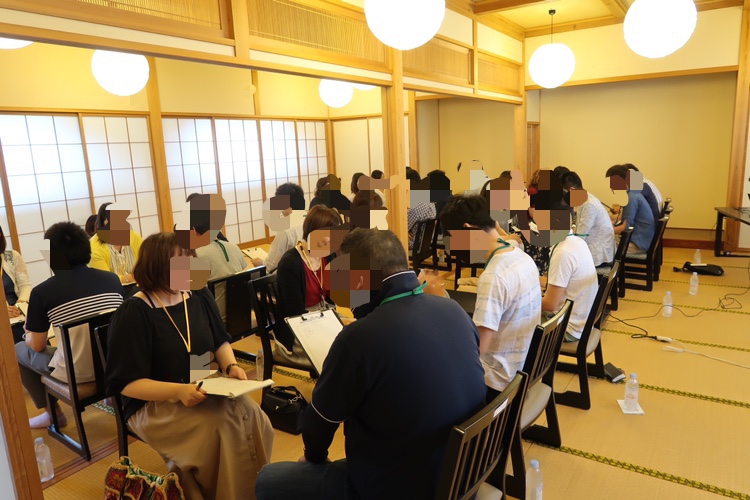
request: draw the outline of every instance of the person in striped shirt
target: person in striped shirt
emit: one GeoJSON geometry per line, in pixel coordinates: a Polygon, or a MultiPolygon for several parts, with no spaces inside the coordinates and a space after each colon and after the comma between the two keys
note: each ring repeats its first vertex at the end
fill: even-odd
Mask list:
{"type": "MultiPolygon", "coordinates": [[[[15,344],[22,382],[38,410],[46,407],[46,392],[42,380],[42,375],[49,375],[63,382],[67,382],[63,351],[47,345],[48,332],[51,325],[68,323],[96,313],[117,308],[122,302],[122,286],[117,274],[88,267],[91,256],[91,248],[87,234],[74,222],[61,222],[51,226],[45,233],[44,237],[49,243],[49,252],[44,251],[54,275],[32,289],[29,300],[25,329],[24,341],[15,344]]],[[[92,348],[88,334],[88,325],[82,325],[71,330],[71,348],[77,383],[84,383],[94,381],[92,348]]],[[[51,424],[50,407],[46,411],[29,420],[30,427],[35,429],[47,427],[51,424]]],[[[61,426],[66,425],[66,418],[57,404],[55,408],[61,426]]]]}

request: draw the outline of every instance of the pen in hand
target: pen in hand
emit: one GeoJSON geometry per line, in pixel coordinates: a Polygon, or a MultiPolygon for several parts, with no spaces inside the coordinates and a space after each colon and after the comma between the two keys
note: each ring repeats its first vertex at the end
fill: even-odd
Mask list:
{"type": "Polygon", "coordinates": [[[196,390],[200,390],[202,386],[203,382],[202,380],[200,381],[199,381],[196,387],[196,390]]]}

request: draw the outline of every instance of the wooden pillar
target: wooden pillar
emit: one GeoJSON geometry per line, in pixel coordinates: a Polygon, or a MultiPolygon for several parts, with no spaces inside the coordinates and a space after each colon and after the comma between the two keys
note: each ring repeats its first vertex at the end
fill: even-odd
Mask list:
{"type": "MultiPolygon", "coordinates": [[[[519,90],[523,100],[521,104],[515,107],[514,112],[514,168],[525,173],[527,170],[527,151],[528,147],[527,142],[527,107],[525,91],[525,62],[519,66],[519,90]]],[[[525,45],[522,54],[522,61],[525,61],[525,45]]]]}
{"type": "MultiPolygon", "coordinates": [[[[747,150],[749,113],[750,113],[750,75],[749,71],[750,59],[750,0],[745,0],[743,10],[737,86],[735,101],[732,141],[730,156],[730,165],[728,181],[727,206],[742,206],[744,200],[742,199],[744,182],[747,173],[745,161],[747,150]]],[[[739,248],[740,225],[738,222],[726,219],[726,240],[731,251],[739,248]]]]}
{"type": "Polygon", "coordinates": [[[417,115],[415,95],[415,91],[408,91],[408,120],[409,128],[408,132],[409,150],[409,166],[414,169],[419,170],[418,138],[417,133],[417,115]]]}
{"type": "Polygon", "coordinates": [[[174,223],[172,211],[171,192],[170,194],[162,119],[158,80],[155,61],[155,57],[147,57],[150,70],[150,77],[146,88],[148,101],[148,118],[151,135],[152,156],[154,177],[157,195],[159,220],[161,231],[173,231],[174,223]]]}
{"type": "Polygon", "coordinates": [[[388,207],[389,227],[399,238],[404,245],[405,249],[408,249],[408,232],[406,212],[408,206],[406,178],[405,178],[404,147],[406,137],[403,118],[405,109],[404,97],[402,53],[398,50],[391,50],[392,58],[393,77],[392,86],[382,88],[382,105],[383,113],[385,170],[388,178],[398,177],[400,181],[399,185],[390,189],[390,195],[388,207]]]}
{"type": "Polygon", "coordinates": [[[247,0],[229,0],[230,14],[230,20],[235,47],[235,57],[242,59],[249,59],[250,44],[249,41],[249,27],[247,5],[247,0]]]}

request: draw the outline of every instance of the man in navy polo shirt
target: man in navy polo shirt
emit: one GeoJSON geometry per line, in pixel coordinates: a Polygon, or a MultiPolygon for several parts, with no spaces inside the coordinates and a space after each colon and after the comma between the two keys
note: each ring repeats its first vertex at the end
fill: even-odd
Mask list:
{"type": "Polygon", "coordinates": [[[298,463],[285,462],[268,465],[261,470],[256,485],[258,499],[418,499],[433,498],[450,430],[484,406],[486,391],[483,371],[479,358],[479,342],[477,330],[468,316],[455,301],[423,293],[414,271],[409,270],[404,247],[393,232],[382,230],[357,229],[346,237],[341,248],[344,255],[349,254],[354,286],[357,290],[370,289],[373,295],[370,313],[344,328],[331,347],[304,417],[303,434],[305,453],[298,463]],[[345,425],[346,459],[328,462],[328,449],[341,422],[345,425]],[[366,277],[360,270],[370,270],[366,277]]]}

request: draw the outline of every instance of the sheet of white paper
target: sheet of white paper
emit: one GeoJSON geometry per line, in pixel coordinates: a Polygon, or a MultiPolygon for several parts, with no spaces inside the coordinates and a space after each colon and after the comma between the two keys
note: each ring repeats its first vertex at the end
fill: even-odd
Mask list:
{"type": "Polygon", "coordinates": [[[211,395],[216,395],[225,396],[230,398],[234,398],[250,392],[257,391],[269,386],[273,385],[274,381],[269,379],[263,381],[251,380],[239,380],[234,378],[222,377],[213,377],[202,380],[201,388],[211,395]]]}
{"type": "Polygon", "coordinates": [[[286,318],[287,322],[312,362],[317,371],[321,373],[323,364],[333,342],[344,327],[333,309],[329,309],[322,312],[317,311],[291,318],[286,318]]]}
{"type": "Polygon", "coordinates": [[[264,250],[258,247],[251,248],[243,249],[243,253],[251,259],[260,258],[258,259],[264,260],[268,257],[268,253],[264,250]]]}
{"type": "Polygon", "coordinates": [[[643,409],[641,407],[639,403],[636,411],[631,411],[626,409],[624,400],[616,400],[619,405],[621,409],[624,414],[641,415],[645,415],[645,413],[643,409]]]}

